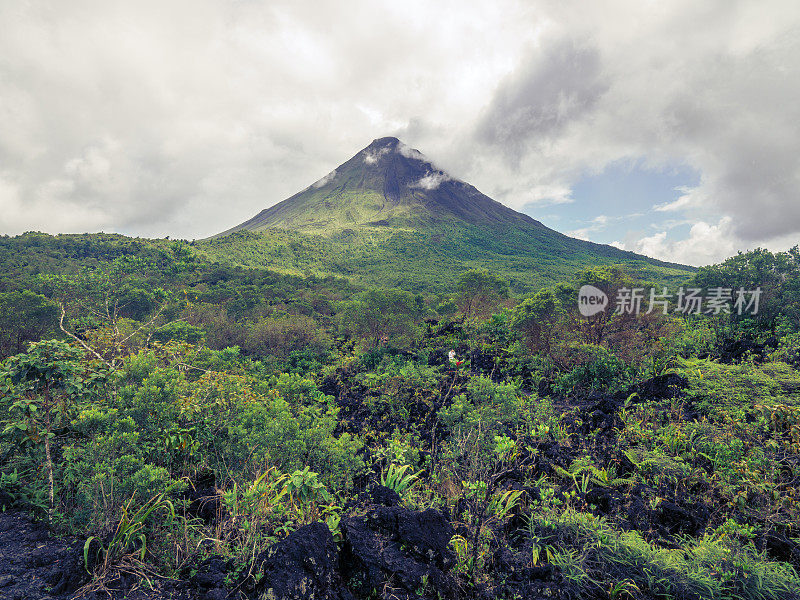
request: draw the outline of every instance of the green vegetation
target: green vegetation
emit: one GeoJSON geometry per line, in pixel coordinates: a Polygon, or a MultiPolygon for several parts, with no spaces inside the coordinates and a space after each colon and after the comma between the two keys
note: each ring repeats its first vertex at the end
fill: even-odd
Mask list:
{"type": "MultiPolygon", "coordinates": [[[[230,588],[256,583],[255,557],[305,524],[326,523],[336,543],[345,544],[345,524],[357,496],[379,484],[393,490],[408,510],[438,509],[453,527],[449,571],[461,597],[530,597],[790,599],[800,590],[800,370],[800,268],[796,251],[775,255],[759,250],[699,271],[687,285],[764,288],[764,315],[605,314],[581,319],[576,310],[576,289],[585,282],[612,292],[659,278],[662,273],[613,264],[580,270],[572,281],[551,272],[552,286],[520,292],[499,270],[464,269],[437,275],[436,289],[362,288],[343,278],[295,275],[210,261],[208,246],[163,240],[135,240],[121,236],[26,236],[0,239],[3,362],[0,371],[0,503],[48,519],[54,531],[85,538],[84,560],[97,588],[121,570],[142,577],[183,577],[210,555],[230,559],[230,588]]],[[[419,593],[445,593],[427,578],[419,593]]],[[[235,235],[213,243],[232,244],[235,235]]]]}
{"type": "Polygon", "coordinates": [[[363,227],[325,236],[317,234],[279,229],[256,232],[240,231],[222,237],[195,242],[193,246],[202,255],[214,261],[227,262],[238,266],[274,269],[286,273],[342,276],[362,285],[406,289],[421,293],[452,293],[461,274],[472,269],[484,269],[494,273],[502,273],[515,294],[527,294],[543,286],[571,280],[588,265],[626,264],[626,270],[640,279],[678,283],[694,272],[692,268],[646,260],[638,255],[622,252],[610,247],[574,240],[549,229],[521,229],[487,225],[452,223],[425,229],[363,227]]]}

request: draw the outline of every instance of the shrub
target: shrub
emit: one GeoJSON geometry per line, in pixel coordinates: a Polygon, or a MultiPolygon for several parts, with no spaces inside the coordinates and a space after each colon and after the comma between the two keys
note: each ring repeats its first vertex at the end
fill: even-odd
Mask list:
{"type": "Polygon", "coordinates": [[[246,327],[229,317],[228,312],[224,306],[205,303],[190,304],[185,311],[186,318],[189,324],[206,330],[206,341],[209,347],[218,350],[232,346],[243,346],[247,336],[246,327]]]}
{"type": "Polygon", "coordinates": [[[597,391],[615,391],[623,389],[632,383],[636,371],[627,365],[603,346],[588,344],[580,344],[569,349],[569,360],[574,366],[558,375],[553,386],[555,391],[561,395],[572,394],[586,394],[597,391]]]}
{"type": "Polygon", "coordinates": [[[730,537],[722,541],[713,534],[697,539],[688,539],[678,548],[662,548],[647,542],[635,531],[617,532],[605,519],[568,509],[561,513],[534,514],[531,519],[531,538],[539,552],[544,547],[551,562],[559,567],[564,577],[578,585],[587,596],[602,593],[619,586],[619,582],[628,582],[628,589],[651,597],[686,598],[701,598],[714,600],[769,599],[791,598],[800,586],[800,578],[790,565],[769,560],[751,545],[742,545],[730,537]]]}
{"type": "Polygon", "coordinates": [[[198,327],[189,324],[183,321],[175,321],[162,326],[155,330],[150,338],[154,341],[164,343],[170,341],[186,342],[192,344],[197,344],[202,343],[205,339],[205,331],[198,327]]]}
{"type": "Polygon", "coordinates": [[[289,357],[293,352],[306,351],[317,354],[325,352],[331,347],[331,339],[319,326],[313,319],[307,316],[298,315],[290,317],[269,318],[265,317],[249,324],[247,328],[247,336],[242,346],[246,352],[262,356],[270,355],[285,358],[289,357]]]}
{"type": "Polygon", "coordinates": [[[478,443],[485,452],[490,453],[494,445],[494,437],[517,429],[518,425],[525,422],[525,416],[535,399],[520,394],[518,386],[513,383],[497,383],[483,376],[473,376],[467,383],[465,392],[456,396],[450,405],[440,410],[438,414],[439,421],[453,433],[460,431],[476,431],[480,433],[478,443]]]}

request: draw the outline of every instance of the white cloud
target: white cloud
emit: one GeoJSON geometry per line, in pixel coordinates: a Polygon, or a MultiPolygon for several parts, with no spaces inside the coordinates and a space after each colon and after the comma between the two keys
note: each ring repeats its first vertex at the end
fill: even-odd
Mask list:
{"type": "Polygon", "coordinates": [[[407,141],[423,140],[440,125],[469,122],[483,93],[491,88],[535,34],[530,28],[532,10],[507,0],[463,9],[455,4],[398,3],[369,1],[297,3],[282,0],[266,3],[217,0],[179,0],[166,4],[152,0],[132,3],[79,0],[66,5],[36,0],[24,3],[0,2],[0,20],[4,25],[0,43],[0,170],[16,192],[0,196],[1,233],[16,233],[29,229],[57,231],[116,230],[134,234],[202,237],[239,222],[306,187],[311,173],[329,171],[378,137],[403,133],[416,122],[420,133],[408,135],[407,141]]]}
{"type": "Polygon", "coordinates": [[[378,150],[373,149],[369,149],[364,152],[364,162],[371,165],[375,164],[379,161],[381,157],[387,154],[391,149],[387,147],[383,147],[378,150]]]}
{"type": "Polygon", "coordinates": [[[337,172],[335,168],[334,170],[329,173],[325,176],[320,179],[313,184],[312,183],[312,187],[316,188],[320,188],[326,185],[335,179],[337,172]]]}
{"type": "MultiPolygon", "coordinates": [[[[268,3],[203,0],[53,3],[36,0],[24,3],[0,2],[0,123],[0,225],[2,232],[114,230],[141,235],[206,236],[236,223],[306,187],[312,173],[328,172],[376,138],[394,134],[433,157],[440,168],[514,207],[570,203],[575,182],[621,160],[637,160],[648,169],[681,164],[700,174],[699,182],[673,202],[657,207],[656,216],[695,220],[695,240],[713,238],[726,217],[721,251],[759,243],[778,245],[800,236],[800,36],[800,3],[731,1],[650,3],[616,0],[606,3],[576,3],[548,0],[445,3],[370,1],[296,3],[283,0],[268,3]]],[[[665,224],[642,247],[704,260],[692,241],[676,242],[665,224]]]]}
{"type": "Polygon", "coordinates": [[[397,146],[397,151],[402,155],[409,158],[421,161],[427,161],[428,159],[419,151],[409,146],[401,141],[397,146]]]}
{"type": "Polygon", "coordinates": [[[683,186],[675,189],[683,193],[676,200],[668,203],[659,204],[654,206],[654,211],[665,212],[672,212],[690,209],[695,209],[702,208],[710,203],[710,199],[704,191],[700,188],[692,188],[683,186]]]}
{"type": "Polygon", "coordinates": [[[451,180],[451,177],[442,172],[429,172],[418,181],[411,184],[409,187],[427,190],[433,190],[438,188],[443,182],[451,180]]]}
{"type": "MultiPolygon", "coordinates": [[[[528,204],[539,206],[543,206],[563,204],[569,204],[574,202],[570,186],[565,183],[554,183],[552,184],[534,184],[523,194],[526,199],[523,205],[528,204]]],[[[504,197],[510,194],[514,193],[512,187],[507,187],[493,190],[495,196],[504,197]]]]}
{"type": "Polygon", "coordinates": [[[606,227],[610,220],[608,216],[604,215],[598,215],[592,219],[587,227],[581,228],[568,232],[568,235],[580,239],[588,241],[590,240],[590,234],[595,232],[602,231],[606,227]]]}
{"type": "Polygon", "coordinates": [[[744,246],[756,240],[772,240],[791,233],[800,235],[800,202],[795,201],[800,181],[800,104],[791,99],[800,96],[800,4],[788,2],[772,3],[760,10],[748,2],[675,2],[657,7],[649,3],[614,2],[601,4],[545,3],[544,8],[554,24],[498,87],[471,136],[484,147],[473,152],[471,165],[481,165],[474,183],[514,207],[532,203],[528,191],[556,183],[569,186],[584,174],[598,172],[619,160],[640,160],[646,169],[680,164],[700,173],[700,183],[673,202],[658,207],[658,211],[687,212],[696,218],[732,217],[731,237],[744,246]]]}
{"type": "Polygon", "coordinates": [[[721,261],[735,253],[737,249],[737,241],[733,233],[733,223],[731,217],[723,217],[716,224],[703,222],[698,222],[691,227],[687,238],[676,240],[668,240],[667,231],[661,231],[649,236],[644,237],[631,244],[611,243],[616,247],[635,252],[666,261],[699,266],[721,261]]]}

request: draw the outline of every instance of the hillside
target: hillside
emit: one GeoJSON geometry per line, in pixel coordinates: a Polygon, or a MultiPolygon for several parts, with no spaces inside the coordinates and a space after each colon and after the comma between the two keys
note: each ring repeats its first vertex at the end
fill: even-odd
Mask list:
{"type": "Polygon", "coordinates": [[[314,184],[291,197],[264,210],[247,221],[198,244],[198,248],[211,258],[244,266],[268,267],[300,273],[307,272],[342,275],[367,285],[388,285],[440,292],[453,284],[460,272],[480,266],[505,273],[519,294],[544,285],[572,279],[577,272],[591,265],[625,264],[642,278],[666,281],[682,281],[694,271],[691,267],[659,261],[609,246],[571,238],[551,229],[527,215],[515,211],[481,193],[476,188],[443,172],[418,152],[392,137],[378,139],[314,184]]]}

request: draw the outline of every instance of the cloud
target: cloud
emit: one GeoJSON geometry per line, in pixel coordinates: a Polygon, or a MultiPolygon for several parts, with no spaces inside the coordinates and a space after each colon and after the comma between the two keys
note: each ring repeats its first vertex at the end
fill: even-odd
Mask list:
{"type": "Polygon", "coordinates": [[[800,95],[800,4],[776,3],[761,12],[748,2],[671,3],[668,9],[653,10],[652,5],[617,2],[599,7],[567,3],[542,5],[553,25],[539,43],[533,45],[496,90],[468,139],[476,145],[471,162],[491,177],[472,181],[511,206],[531,205],[546,198],[538,191],[554,185],[569,187],[584,174],[598,173],[619,160],[640,161],[645,169],[657,170],[679,164],[701,174],[699,185],[683,189],[678,200],[657,207],[658,211],[683,213],[695,219],[713,222],[723,216],[731,217],[730,236],[742,244],[800,234],[800,157],[800,104],[791,99],[800,95]]]}
{"type": "Polygon", "coordinates": [[[679,211],[690,208],[702,206],[709,203],[710,199],[699,191],[698,188],[691,188],[683,186],[676,189],[683,193],[675,201],[656,205],[653,207],[655,211],[664,212],[670,212],[679,211]]]}
{"type": "Polygon", "coordinates": [[[364,151],[364,163],[371,165],[377,163],[381,157],[385,155],[390,151],[390,147],[384,147],[378,150],[372,149],[364,151]]]}
{"type": "Polygon", "coordinates": [[[588,241],[590,240],[590,234],[594,232],[602,231],[609,222],[609,217],[605,215],[598,215],[592,219],[590,223],[587,227],[581,228],[568,232],[568,235],[580,239],[588,241]]]}
{"type": "Polygon", "coordinates": [[[419,151],[409,146],[401,141],[397,146],[397,151],[402,155],[408,158],[417,160],[421,161],[425,161],[429,160],[419,151]]]}
{"type": "Polygon", "coordinates": [[[448,175],[440,171],[436,172],[429,172],[418,181],[409,185],[409,187],[427,190],[432,190],[436,189],[444,182],[453,179],[448,175]]]}
{"type": "Polygon", "coordinates": [[[242,220],[308,186],[311,173],[330,171],[376,138],[399,133],[413,123],[421,123],[414,143],[441,126],[452,135],[452,122],[468,122],[482,91],[491,88],[510,60],[531,37],[529,9],[504,0],[492,6],[477,5],[464,11],[446,3],[436,6],[353,0],[345,11],[339,2],[228,2],[224,0],[178,0],[166,6],[153,0],[132,3],[80,0],[66,5],[35,0],[21,4],[0,3],[4,32],[0,39],[0,178],[0,226],[4,234],[39,228],[50,232],[108,230],[151,236],[203,237],[242,220]]]}
{"type": "Polygon", "coordinates": [[[500,148],[505,155],[518,162],[524,153],[535,150],[540,139],[559,135],[571,122],[591,113],[610,85],[601,76],[601,61],[598,49],[587,43],[568,38],[555,38],[525,61],[499,85],[485,112],[476,125],[476,139],[500,148]]]}
{"type": "MultiPolygon", "coordinates": [[[[437,189],[443,182],[455,180],[452,176],[440,170],[430,171],[424,176],[417,181],[410,184],[409,187],[418,189],[431,190],[437,189]]],[[[425,162],[434,168],[437,166],[418,150],[411,147],[401,141],[397,146],[397,152],[406,157],[411,159],[425,162]]]]}
{"type": "MultiPolygon", "coordinates": [[[[800,35],[800,3],[679,0],[661,5],[618,0],[592,4],[549,0],[441,3],[352,0],[344,11],[339,2],[228,2],[224,0],[53,3],[36,0],[24,3],[0,3],[0,122],[0,228],[4,234],[36,229],[51,231],[119,231],[136,235],[200,237],[218,232],[307,187],[313,173],[327,173],[375,139],[392,134],[433,157],[438,167],[514,208],[570,204],[575,183],[623,160],[653,171],[679,165],[699,174],[699,182],[653,212],[657,219],[689,220],[709,228],[708,236],[722,225],[734,248],[763,243],[776,247],[800,236],[800,35]]],[[[702,260],[702,253],[691,254],[692,238],[677,242],[666,224],[648,237],[667,233],[642,245],[659,252],[675,250],[702,260]]]]}
{"type": "Polygon", "coordinates": [[[723,217],[716,223],[697,222],[692,226],[687,237],[679,240],[668,240],[666,231],[661,231],[649,236],[644,237],[630,244],[623,244],[619,242],[612,243],[615,247],[632,251],[663,260],[696,266],[705,265],[720,261],[738,251],[737,241],[734,235],[733,220],[729,217],[723,217]]]}
{"type": "Polygon", "coordinates": [[[335,179],[337,172],[335,168],[334,170],[329,173],[325,176],[320,179],[313,184],[312,185],[313,188],[320,188],[326,185],[335,179]]]}

